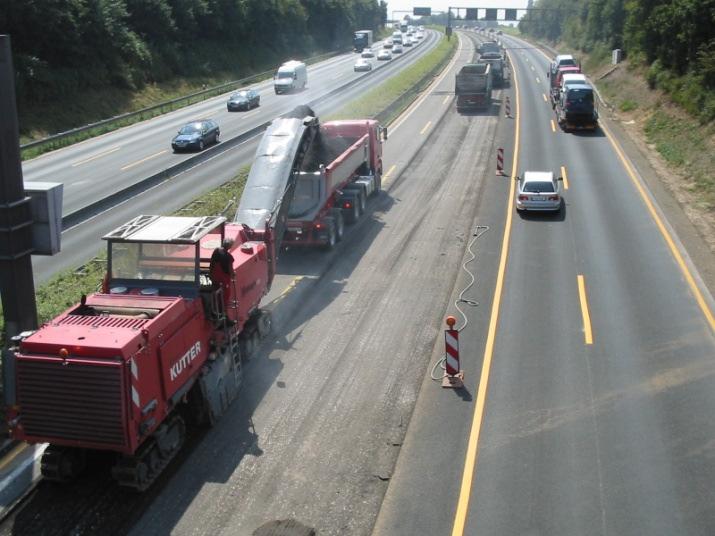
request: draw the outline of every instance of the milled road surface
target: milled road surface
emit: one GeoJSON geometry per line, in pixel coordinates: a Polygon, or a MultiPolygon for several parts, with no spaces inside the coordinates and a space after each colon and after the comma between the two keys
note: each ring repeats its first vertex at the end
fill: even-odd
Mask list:
{"type": "MultiPolygon", "coordinates": [[[[371,213],[350,230],[335,252],[291,251],[280,260],[281,288],[288,288],[287,275],[304,276],[277,307],[293,307],[293,312],[275,325],[276,335],[245,368],[243,393],[216,427],[195,437],[153,489],[142,496],[123,491],[98,474],[108,469],[100,458],[93,466],[95,474],[68,488],[43,482],[24,505],[3,522],[0,534],[83,534],[100,533],[167,534],[265,534],[268,529],[289,526],[295,535],[314,529],[320,534],[370,534],[435,342],[472,221],[496,121],[495,115],[474,116],[472,121],[441,121],[442,114],[451,106],[452,72],[398,128],[391,129],[385,157],[385,192],[368,204],[371,213]]],[[[458,55],[457,68],[474,54],[468,39],[458,55]]]]}

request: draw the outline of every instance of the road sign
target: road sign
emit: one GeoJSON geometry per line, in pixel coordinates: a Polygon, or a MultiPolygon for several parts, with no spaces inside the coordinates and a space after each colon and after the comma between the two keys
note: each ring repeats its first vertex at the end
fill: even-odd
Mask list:
{"type": "Polygon", "coordinates": [[[431,8],[429,7],[414,7],[413,10],[413,15],[416,16],[431,16],[431,8]]]}
{"type": "Polygon", "coordinates": [[[493,8],[489,8],[485,10],[486,12],[485,20],[490,20],[492,21],[497,20],[497,9],[493,8]]]}
{"type": "Polygon", "coordinates": [[[505,20],[510,21],[516,21],[517,19],[517,10],[515,9],[505,9],[505,20]]]}
{"type": "Polygon", "coordinates": [[[476,8],[466,8],[466,13],[465,20],[478,20],[478,9],[476,8]]]}

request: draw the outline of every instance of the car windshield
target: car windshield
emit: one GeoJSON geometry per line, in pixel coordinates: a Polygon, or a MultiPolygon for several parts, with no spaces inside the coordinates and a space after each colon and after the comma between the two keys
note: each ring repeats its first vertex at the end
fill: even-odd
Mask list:
{"type": "Polygon", "coordinates": [[[277,75],[278,78],[280,79],[293,78],[293,72],[291,71],[279,71],[277,75]]]}
{"type": "Polygon", "coordinates": [[[543,192],[547,193],[556,191],[554,189],[553,183],[549,181],[531,181],[524,184],[523,189],[524,192],[528,192],[537,193],[543,192]]]}
{"type": "Polygon", "coordinates": [[[248,93],[244,91],[236,93],[233,96],[232,94],[232,98],[237,99],[243,99],[248,97],[248,93]]]}
{"type": "Polygon", "coordinates": [[[185,134],[183,135],[190,134],[198,133],[202,130],[201,129],[200,125],[194,124],[190,124],[192,125],[186,125],[179,130],[179,134],[185,134]]]}
{"type": "Polygon", "coordinates": [[[577,65],[574,59],[562,59],[559,63],[559,67],[568,66],[577,66],[577,65]]]}
{"type": "Polygon", "coordinates": [[[585,103],[593,103],[593,92],[589,89],[568,89],[567,100],[568,103],[576,103],[580,104],[585,103]]]}

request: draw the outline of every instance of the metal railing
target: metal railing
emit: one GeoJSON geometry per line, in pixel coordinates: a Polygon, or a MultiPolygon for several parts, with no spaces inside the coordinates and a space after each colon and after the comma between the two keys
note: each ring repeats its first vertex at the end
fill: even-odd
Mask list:
{"type": "MultiPolygon", "coordinates": [[[[239,87],[255,81],[267,78],[274,73],[275,68],[240,79],[228,82],[160,103],[135,111],[122,114],[42,138],[21,145],[21,151],[48,145],[54,149],[66,146],[76,142],[76,139],[70,139],[87,132],[114,124],[121,126],[123,122],[130,125],[137,116],[143,121],[145,115],[149,118],[180,108],[179,103],[187,105],[219,95],[234,87],[239,87]]],[[[339,50],[311,57],[305,60],[306,63],[314,63],[345,52],[345,50],[339,50]]]]}

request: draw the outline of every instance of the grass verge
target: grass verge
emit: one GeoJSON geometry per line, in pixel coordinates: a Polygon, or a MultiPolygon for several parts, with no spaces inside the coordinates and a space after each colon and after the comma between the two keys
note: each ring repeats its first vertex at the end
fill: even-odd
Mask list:
{"type": "MultiPolygon", "coordinates": [[[[448,63],[456,49],[456,38],[448,42],[443,36],[439,44],[435,49],[399,74],[323,120],[356,117],[379,117],[385,123],[398,116],[409,104],[419,92],[429,85],[435,75],[448,63]]],[[[39,324],[42,325],[79,301],[80,296],[97,291],[106,270],[106,252],[100,251],[96,257],[77,269],[64,271],[56,275],[37,289],[36,294],[39,324]]],[[[196,216],[221,213],[228,208],[230,212],[236,205],[229,202],[240,199],[251,166],[246,166],[230,181],[198,198],[179,210],[174,214],[185,216],[196,216]]],[[[4,334],[4,318],[0,317],[0,331],[4,334]]]]}

